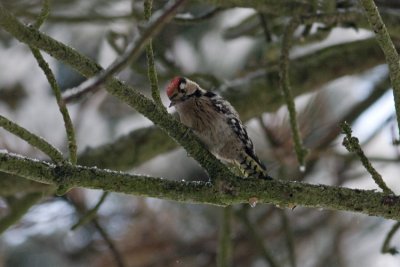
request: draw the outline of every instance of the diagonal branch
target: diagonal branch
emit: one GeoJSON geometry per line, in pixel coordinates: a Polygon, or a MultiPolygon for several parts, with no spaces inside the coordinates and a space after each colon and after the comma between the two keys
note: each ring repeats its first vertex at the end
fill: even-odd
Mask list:
{"type": "MultiPolygon", "coordinates": [[[[77,160],[77,148],[74,127],[65,102],[61,99],[61,90],[54,75],[47,62],[46,62],[39,49],[29,46],[29,47],[39,66],[41,68],[45,75],[55,96],[58,107],[61,114],[63,118],[64,124],[66,131],[68,143],[69,153],[71,163],[76,164],[77,160]]],[[[34,25],[35,29],[39,29],[40,27],[48,17],[50,10],[50,0],[44,0],[42,9],[34,25]]]]}
{"type": "Polygon", "coordinates": [[[352,131],[349,124],[346,122],[341,123],[341,127],[345,135],[346,135],[343,141],[343,144],[349,152],[352,152],[356,154],[359,158],[365,168],[371,175],[371,176],[377,185],[382,189],[385,194],[394,194],[392,190],[387,186],[382,177],[376,170],[372,165],[364,153],[360,146],[358,138],[352,136],[352,131]]]}
{"type": "Polygon", "coordinates": [[[140,38],[139,38],[134,42],[130,44],[126,50],[123,55],[115,60],[107,69],[101,72],[94,77],[84,82],[80,85],[65,92],[64,97],[64,102],[69,102],[77,99],[89,92],[91,92],[115,74],[123,69],[138,57],[143,48],[150,42],[152,37],[158,33],[174,16],[178,9],[186,0],[179,0],[171,6],[165,9],[161,16],[156,20],[150,23],[145,31],[140,38]]]}
{"type": "Polygon", "coordinates": [[[365,9],[368,20],[376,35],[376,38],[385,56],[389,69],[390,78],[392,83],[394,99],[399,131],[400,133],[400,58],[398,53],[392,41],[378,10],[378,9],[373,0],[359,0],[362,5],[365,9]]]}
{"type": "Polygon", "coordinates": [[[26,129],[11,121],[1,115],[0,116],[0,126],[11,133],[19,137],[33,146],[40,150],[51,158],[54,162],[59,163],[63,162],[64,160],[62,153],[56,148],[42,138],[32,133],[26,129]]]}

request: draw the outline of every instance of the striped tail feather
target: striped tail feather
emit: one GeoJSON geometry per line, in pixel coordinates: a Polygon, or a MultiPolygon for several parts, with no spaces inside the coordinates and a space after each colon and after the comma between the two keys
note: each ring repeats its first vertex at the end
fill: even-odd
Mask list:
{"type": "Polygon", "coordinates": [[[239,167],[242,172],[245,176],[246,177],[253,177],[261,179],[268,179],[268,180],[272,179],[268,174],[265,166],[264,165],[257,157],[254,153],[241,153],[240,155],[240,159],[238,162],[239,167]]]}

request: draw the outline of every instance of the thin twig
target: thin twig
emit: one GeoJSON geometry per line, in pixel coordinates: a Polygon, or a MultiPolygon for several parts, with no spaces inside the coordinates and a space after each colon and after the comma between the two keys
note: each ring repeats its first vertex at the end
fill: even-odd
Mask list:
{"type": "MultiPolygon", "coordinates": [[[[47,63],[38,49],[30,45],[29,47],[37,62],[40,67],[44,73],[51,87],[56,99],[58,106],[63,118],[67,136],[70,159],[72,164],[76,164],[77,160],[77,148],[74,129],[66,104],[62,101],[61,94],[61,90],[56,80],[55,76],[47,63]]],[[[44,0],[42,9],[34,25],[35,29],[39,29],[49,15],[50,11],[50,0],[44,0]]]]}
{"type": "Polygon", "coordinates": [[[19,137],[38,149],[50,157],[54,162],[58,163],[62,163],[64,160],[62,153],[48,142],[42,138],[32,133],[26,129],[11,121],[1,115],[0,116],[0,126],[11,133],[19,137]]]}
{"type": "Polygon", "coordinates": [[[291,87],[289,71],[290,51],[292,44],[294,31],[301,23],[306,24],[317,22],[322,22],[328,24],[334,24],[340,22],[348,21],[356,17],[360,14],[356,12],[344,12],[346,13],[324,14],[320,14],[297,17],[293,17],[287,26],[284,33],[282,43],[280,63],[280,73],[279,71],[281,88],[288,108],[290,124],[292,131],[292,135],[296,154],[300,167],[305,166],[305,158],[308,152],[304,147],[301,137],[296,116],[296,109],[291,87]]]}
{"type": "Polygon", "coordinates": [[[280,65],[280,81],[281,87],[287,106],[289,114],[290,125],[292,130],[292,134],[294,145],[295,150],[298,162],[301,168],[305,165],[305,158],[308,152],[307,149],[304,148],[300,133],[296,116],[296,111],[294,99],[292,93],[290,82],[289,73],[289,55],[292,42],[293,33],[300,23],[300,20],[297,18],[292,18],[290,22],[286,28],[285,32],[283,36],[281,52],[280,65]]]}
{"type": "Polygon", "coordinates": [[[37,17],[35,22],[33,26],[34,28],[39,29],[40,27],[45,21],[49,15],[50,7],[50,0],[43,0],[43,3],[42,8],[40,13],[37,17]]]}
{"type": "Polygon", "coordinates": [[[77,147],[76,142],[75,133],[72,121],[65,103],[61,97],[61,90],[58,85],[54,75],[50,68],[48,64],[44,59],[39,50],[31,46],[30,47],[31,51],[48,80],[56,99],[58,106],[63,118],[67,136],[70,160],[72,164],[76,164],[77,160],[77,147]]]}
{"type": "Polygon", "coordinates": [[[349,152],[351,152],[356,153],[363,165],[366,169],[371,175],[376,184],[382,189],[384,193],[388,194],[392,194],[394,195],[393,191],[387,186],[382,177],[376,170],[365,155],[363,151],[360,146],[358,138],[352,136],[352,132],[351,128],[349,124],[345,122],[344,121],[341,125],[342,130],[345,135],[346,135],[343,140],[343,144],[349,152]]]}
{"type": "Polygon", "coordinates": [[[276,267],[280,266],[274,256],[272,252],[265,246],[264,241],[262,237],[257,231],[255,227],[251,222],[249,218],[248,219],[247,209],[246,207],[242,207],[241,209],[236,212],[236,214],[238,217],[242,222],[246,228],[251,237],[254,241],[255,245],[261,254],[261,255],[268,264],[272,267],[276,267]]]}
{"type": "MultiPolygon", "coordinates": [[[[71,24],[78,23],[109,23],[113,21],[122,20],[127,20],[131,19],[135,17],[135,14],[129,13],[131,14],[113,15],[91,14],[80,16],[55,15],[52,14],[48,16],[47,21],[49,21],[53,23],[67,23],[71,24]]],[[[36,13],[24,12],[19,15],[30,18],[34,18],[38,16],[36,13]]]]}
{"type": "Polygon", "coordinates": [[[390,246],[390,242],[394,235],[398,230],[400,227],[400,222],[396,222],[388,233],[384,241],[381,249],[381,253],[386,254],[384,253],[388,253],[392,255],[398,254],[399,252],[396,247],[392,247],[390,246]]]}
{"type": "Polygon", "coordinates": [[[268,22],[267,17],[266,15],[260,12],[259,11],[258,15],[264,33],[265,39],[266,42],[269,43],[272,41],[272,38],[270,30],[268,26],[268,22]]]}
{"type": "Polygon", "coordinates": [[[93,208],[89,210],[80,218],[78,222],[74,224],[71,228],[71,230],[75,230],[79,227],[93,220],[96,216],[97,212],[106,199],[109,193],[110,192],[103,192],[103,193],[98,202],[93,208]]]}
{"type": "Polygon", "coordinates": [[[389,69],[389,73],[393,88],[393,92],[398,125],[399,133],[400,131],[400,60],[399,55],[392,41],[385,25],[381,17],[377,7],[373,0],[359,0],[366,12],[367,18],[372,28],[376,35],[376,38],[385,56],[389,69]]]}
{"type": "Polygon", "coordinates": [[[232,254],[231,231],[232,208],[232,207],[228,205],[228,207],[223,208],[221,224],[219,234],[219,243],[217,259],[217,266],[220,267],[227,267],[231,266],[232,260],[232,254]]]}
{"type": "Polygon", "coordinates": [[[117,58],[109,67],[95,76],[87,80],[77,87],[68,90],[64,93],[63,98],[66,103],[79,99],[81,96],[94,91],[103,83],[112,76],[123,69],[138,57],[144,46],[148,44],[152,37],[159,33],[173,17],[178,10],[178,8],[187,0],[177,0],[172,6],[168,6],[162,14],[153,23],[150,19],[148,26],[142,36],[135,41],[131,43],[121,57],[117,58]]]}
{"type": "MultiPolygon", "coordinates": [[[[152,44],[152,40],[151,37],[146,47],[147,68],[149,83],[150,81],[152,97],[156,104],[161,108],[165,109],[160,97],[160,93],[158,85],[157,71],[156,70],[153,49],[152,44]]],[[[149,20],[152,13],[152,8],[153,0],[145,0],[144,3],[144,16],[146,20],[149,20]]]]}

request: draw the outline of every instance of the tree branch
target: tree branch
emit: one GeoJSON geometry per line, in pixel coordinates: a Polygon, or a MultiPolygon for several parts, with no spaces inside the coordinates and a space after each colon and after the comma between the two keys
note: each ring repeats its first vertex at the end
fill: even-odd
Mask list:
{"type": "Polygon", "coordinates": [[[390,78],[392,83],[394,99],[399,131],[400,133],[400,60],[399,55],[392,41],[384,23],[379,13],[378,9],[373,0],[359,0],[362,5],[365,9],[368,20],[376,35],[376,38],[385,56],[389,69],[390,78]]]}
{"type": "MultiPolygon", "coordinates": [[[[74,128],[68,110],[64,101],[62,101],[61,94],[61,90],[53,73],[48,64],[43,57],[39,50],[39,49],[29,46],[29,47],[39,66],[41,68],[45,75],[55,96],[58,107],[61,114],[63,118],[65,128],[68,142],[69,154],[71,163],[76,164],[77,160],[77,147],[74,128]]],[[[50,11],[50,0],[44,0],[42,9],[34,25],[35,29],[39,29],[44,22],[48,16],[50,11]]]]}
{"type": "Polygon", "coordinates": [[[291,128],[293,141],[296,154],[299,166],[301,171],[305,171],[305,157],[307,156],[308,150],[304,147],[302,139],[300,133],[297,120],[297,116],[294,99],[292,92],[289,75],[289,55],[291,47],[292,41],[292,37],[295,30],[300,24],[300,20],[297,18],[292,18],[287,27],[283,36],[282,43],[280,63],[280,86],[284,96],[286,103],[289,115],[289,120],[291,128]]]}
{"type": "Polygon", "coordinates": [[[352,189],[325,185],[316,185],[298,182],[280,180],[244,179],[237,177],[225,177],[231,180],[229,187],[216,185],[206,182],[192,181],[176,181],[142,175],[134,175],[113,171],[68,164],[57,166],[53,164],[6,153],[0,153],[0,170],[42,183],[51,184],[57,184],[61,183],[69,187],[82,187],[142,196],[191,203],[198,203],[222,206],[249,202],[249,199],[256,197],[259,204],[268,203],[283,207],[302,206],[316,208],[357,212],[373,216],[378,216],[389,219],[400,220],[400,197],[369,190],[352,189]]]}
{"type": "MultiPolygon", "coordinates": [[[[160,93],[158,85],[157,71],[156,71],[154,55],[153,50],[152,39],[150,38],[146,47],[147,68],[148,78],[150,83],[151,89],[152,98],[155,102],[156,104],[160,106],[160,108],[165,108],[162,102],[160,97],[160,93]]],[[[146,20],[149,20],[151,16],[152,12],[152,8],[153,2],[152,0],[145,0],[144,3],[144,16],[146,20]]]]}
{"type": "Polygon", "coordinates": [[[0,126],[11,133],[19,137],[34,147],[40,150],[48,156],[55,162],[60,163],[64,161],[62,153],[48,142],[42,138],[32,133],[26,129],[11,121],[1,115],[0,116],[0,126]]]}
{"type": "Polygon", "coordinates": [[[358,138],[352,136],[352,131],[350,127],[347,122],[342,122],[341,127],[343,131],[346,136],[343,140],[343,144],[349,152],[352,152],[356,154],[365,168],[371,175],[371,176],[377,185],[382,189],[385,194],[394,194],[392,190],[387,186],[382,177],[376,170],[365,155],[363,151],[360,146],[358,138]]]}
{"type": "Polygon", "coordinates": [[[75,100],[99,87],[99,85],[103,84],[111,77],[118,72],[122,70],[139,56],[143,48],[151,41],[152,37],[164,28],[168,21],[170,21],[178,10],[178,8],[187,0],[178,0],[172,5],[167,7],[159,17],[154,21],[149,20],[149,24],[143,34],[134,42],[129,45],[124,53],[111,64],[107,69],[103,70],[94,77],[87,80],[77,87],[70,89],[66,91],[63,98],[65,102],[69,102],[75,100]]]}

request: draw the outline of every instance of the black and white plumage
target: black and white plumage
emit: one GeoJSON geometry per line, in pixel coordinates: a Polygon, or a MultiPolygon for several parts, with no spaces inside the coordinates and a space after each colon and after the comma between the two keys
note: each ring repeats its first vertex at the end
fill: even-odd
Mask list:
{"type": "Polygon", "coordinates": [[[193,131],[206,146],[216,157],[225,162],[236,164],[242,171],[245,176],[270,179],[268,175],[265,167],[255,154],[253,144],[247,133],[246,129],[242,123],[238,114],[231,104],[220,96],[212,92],[204,90],[196,83],[184,77],[176,77],[169,84],[166,91],[168,96],[171,101],[170,107],[174,106],[178,112],[181,122],[192,129],[193,131]]]}

